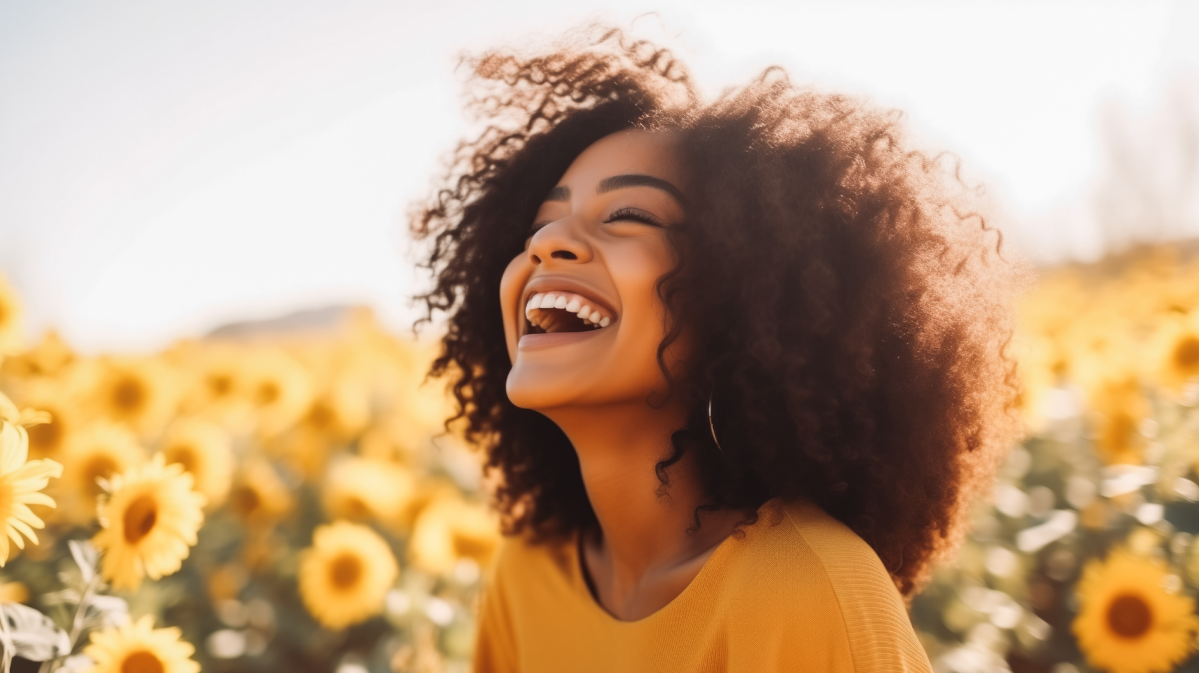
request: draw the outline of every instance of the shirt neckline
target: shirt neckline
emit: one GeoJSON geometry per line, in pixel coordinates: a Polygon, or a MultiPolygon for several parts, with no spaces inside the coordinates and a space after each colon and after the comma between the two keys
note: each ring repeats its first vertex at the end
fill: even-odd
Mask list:
{"type": "MultiPolygon", "coordinates": [[[[587,605],[587,610],[597,615],[599,619],[614,625],[618,628],[634,628],[662,618],[664,614],[682,609],[680,606],[694,601],[693,596],[702,591],[703,587],[715,580],[709,578],[719,571],[716,569],[727,565],[726,558],[734,553],[734,544],[740,541],[732,533],[720,542],[698,572],[681,592],[658,610],[637,620],[622,620],[609,613],[597,600],[589,588],[584,572],[581,544],[581,531],[577,530],[572,534],[570,549],[571,573],[570,582],[571,588],[587,605]]],[[[765,502],[758,511],[760,523],[763,510],[776,499],[765,502]]],[[[742,529],[748,533],[753,526],[747,526],[742,529]]]]}

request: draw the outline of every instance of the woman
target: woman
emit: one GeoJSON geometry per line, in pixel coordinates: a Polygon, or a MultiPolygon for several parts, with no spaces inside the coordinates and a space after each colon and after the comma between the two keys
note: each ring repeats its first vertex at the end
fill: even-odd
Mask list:
{"type": "Polygon", "coordinates": [[[496,500],[507,534],[482,602],[475,659],[478,671],[926,671],[930,665],[907,618],[905,603],[960,540],[966,508],[1013,432],[1013,364],[1005,354],[1012,267],[1000,257],[1000,235],[964,208],[965,194],[936,161],[906,147],[896,115],[879,113],[854,100],[795,88],[778,68],[710,103],[701,101],[684,69],[667,52],[612,31],[535,56],[497,50],[472,61],[475,112],[491,124],[477,140],[460,146],[445,186],[413,222],[416,235],[433,239],[428,264],[437,285],[422,297],[430,312],[448,313],[448,331],[431,374],[448,375],[471,437],[487,446],[487,469],[499,471],[496,500]]]}

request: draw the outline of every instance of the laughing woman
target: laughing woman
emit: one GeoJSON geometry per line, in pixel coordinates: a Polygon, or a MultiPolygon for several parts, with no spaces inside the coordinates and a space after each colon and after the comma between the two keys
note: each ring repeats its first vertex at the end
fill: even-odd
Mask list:
{"type": "Polygon", "coordinates": [[[702,101],[683,67],[666,52],[614,32],[584,36],[542,55],[495,51],[472,60],[472,109],[491,125],[478,139],[461,146],[444,187],[414,220],[414,232],[432,243],[427,263],[437,282],[423,298],[430,313],[445,313],[449,327],[432,374],[449,376],[471,437],[486,447],[488,468],[500,472],[495,500],[507,535],[482,599],[474,666],[480,672],[603,671],[928,671],[929,662],[908,619],[906,603],[959,544],[967,511],[1013,433],[1013,364],[1003,351],[1010,332],[1007,305],[1015,274],[1001,254],[999,234],[968,209],[964,190],[936,160],[908,148],[896,114],[877,112],[857,100],[796,88],[777,68],[711,102],[702,101]]]}

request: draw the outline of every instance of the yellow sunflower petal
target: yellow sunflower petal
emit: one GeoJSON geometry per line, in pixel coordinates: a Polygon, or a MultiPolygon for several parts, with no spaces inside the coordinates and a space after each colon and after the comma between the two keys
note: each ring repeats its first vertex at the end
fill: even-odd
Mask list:
{"type": "Polygon", "coordinates": [[[381,613],[386,592],[393,586],[399,569],[394,556],[386,541],[368,527],[343,521],[318,527],[313,534],[313,546],[303,551],[299,574],[300,592],[303,603],[319,622],[331,629],[342,629],[381,613]]]}
{"type": "Polygon", "coordinates": [[[194,647],[180,639],[182,633],[175,627],[153,629],[153,617],[145,616],[134,622],[130,622],[115,628],[92,632],[89,643],[83,651],[95,664],[89,673],[128,673],[132,671],[160,671],[164,673],[198,673],[201,667],[189,657],[194,653],[194,647]]]}
{"type": "Polygon", "coordinates": [[[141,578],[147,575],[154,579],[176,572],[197,540],[197,531],[203,520],[203,496],[189,490],[193,480],[177,465],[165,466],[163,454],[157,454],[149,463],[129,471],[114,481],[115,488],[103,507],[102,518],[104,529],[93,538],[94,545],[106,552],[101,568],[101,574],[119,588],[134,590],[140,586],[141,578]]]}
{"type": "Polygon", "coordinates": [[[1120,547],[1104,560],[1094,560],[1086,566],[1076,589],[1080,603],[1080,610],[1073,624],[1073,630],[1089,663],[1096,668],[1132,673],[1166,673],[1191,654],[1194,647],[1194,636],[1199,627],[1193,598],[1166,591],[1168,570],[1161,562],[1149,557],[1136,556],[1120,547]]]}

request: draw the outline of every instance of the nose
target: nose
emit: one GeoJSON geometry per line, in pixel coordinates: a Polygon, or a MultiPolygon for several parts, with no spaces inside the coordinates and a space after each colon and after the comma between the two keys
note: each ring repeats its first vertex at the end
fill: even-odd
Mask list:
{"type": "Polygon", "coordinates": [[[547,224],[533,234],[527,252],[530,262],[535,265],[540,265],[549,260],[580,262],[590,261],[593,255],[591,245],[584,237],[579,229],[580,224],[571,216],[547,224]]]}

